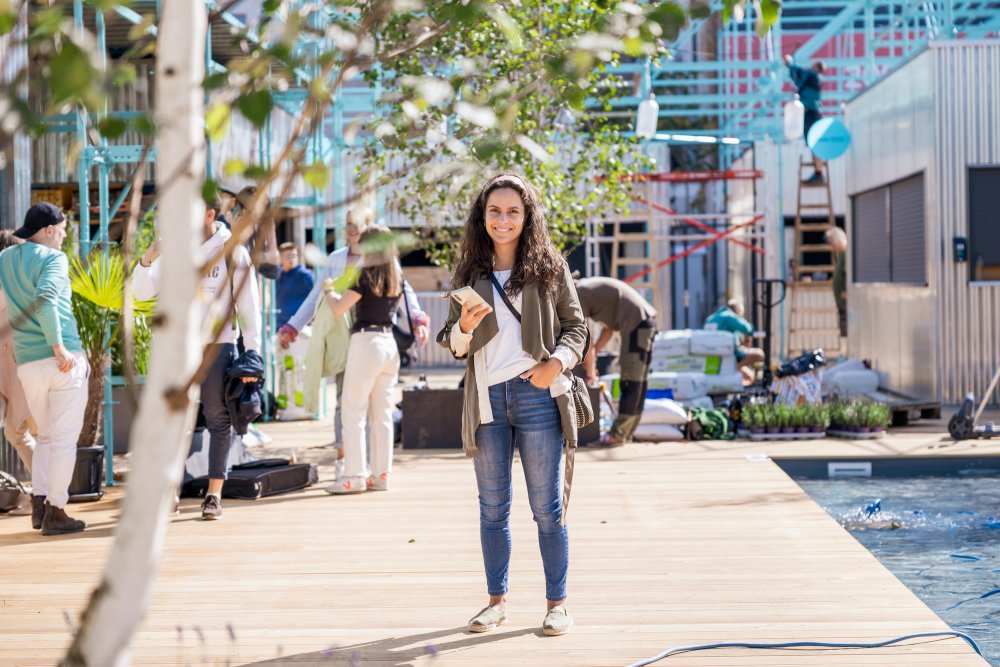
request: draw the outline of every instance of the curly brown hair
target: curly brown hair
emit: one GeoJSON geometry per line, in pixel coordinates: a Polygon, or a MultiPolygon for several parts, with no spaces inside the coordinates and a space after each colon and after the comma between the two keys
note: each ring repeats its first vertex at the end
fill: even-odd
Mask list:
{"type": "Polygon", "coordinates": [[[493,271],[495,256],[493,242],[486,231],[485,216],[486,203],[491,193],[499,189],[510,188],[520,195],[525,209],[523,229],[519,239],[511,276],[506,286],[508,296],[513,297],[520,293],[526,284],[535,284],[543,297],[554,295],[563,278],[565,261],[552,242],[546,223],[544,211],[537,188],[521,175],[513,172],[501,172],[489,179],[480,190],[470,207],[460,247],[460,260],[456,268],[452,283],[456,287],[472,285],[478,277],[493,271]]]}

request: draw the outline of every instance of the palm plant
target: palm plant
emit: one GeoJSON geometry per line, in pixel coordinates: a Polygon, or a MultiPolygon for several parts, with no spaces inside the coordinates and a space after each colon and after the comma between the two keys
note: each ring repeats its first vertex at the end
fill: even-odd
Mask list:
{"type": "MultiPolygon", "coordinates": [[[[83,348],[90,361],[91,371],[88,387],[88,398],[78,445],[82,447],[97,446],[102,434],[102,405],[106,381],[105,371],[111,363],[113,351],[121,335],[121,323],[126,275],[124,258],[118,249],[105,250],[95,249],[84,263],[77,255],[70,255],[70,281],[73,294],[73,307],[83,348]]],[[[139,322],[135,329],[147,330],[145,318],[152,311],[153,301],[133,303],[134,318],[139,322]]]]}

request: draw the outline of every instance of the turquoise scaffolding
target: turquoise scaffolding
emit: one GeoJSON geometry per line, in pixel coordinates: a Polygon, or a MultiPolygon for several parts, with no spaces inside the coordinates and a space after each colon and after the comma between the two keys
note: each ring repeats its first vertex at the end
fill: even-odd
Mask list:
{"type": "MultiPolygon", "coordinates": [[[[110,195],[110,176],[117,165],[138,165],[141,159],[155,165],[156,151],[139,144],[111,143],[102,137],[90,142],[92,126],[107,116],[127,120],[143,111],[109,108],[106,104],[93,120],[81,109],[46,119],[48,131],[58,133],[74,133],[81,148],[76,169],[79,203],[80,253],[85,257],[96,245],[106,251],[109,247],[109,225],[129,195],[133,184],[126,181],[114,201],[110,195]],[[96,235],[92,234],[92,224],[90,188],[95,179],[97,183],[97,216],[96,235]]],[[[330,166],[329,201],[324,191],[310,188],[308,194],[285,200],[284,205],[312,209],[312,241],[321,248],[327,248],[328,227],[322,212],[330,203],[345,201],[350,175],[346,171],[344,152],[350,147],[344,140],[345,115],[370,114],[375,108],[376,90],[352,86],[339,94],[324,116],[324,122],[310,135],[302,139],[308,146],[308,161],[322,161],[330,166]]],[[[147,34],[155,37],[159,1],[140,0],[129,7],[115,7],[109,11],[73,0],[73,20],[76,28],[92,29],[104,66],[109,62],[108,17],[130,26],[144,26],[147,34]]],[[[212,18],[206,42],[206,68],[209,73],[226,72],[227,48],[234,30],[250,38],[245,22],[220,4],[207,0],[206,7],[212,18]]],[[[103,426],[105,453],[105,484],[114,485],[113,472],[114,435],[112,387],[125,385],[125,378],[112,375],[108,369],[103,400],[103,426]]],[[[274,93],[276,107],[294,116],[300,113],[307,94],[306,87],[319,68],[313,66],[293,71],[288,91],[274,93]]],[[[258,132],[259,160],[261,166],[270,167],[271,147],[270,119],[258,132]]],[[[333,231],[341,237],[345,219],[343,207],[333,208],[333,231]]],[[[316,47],[315,37],[301,37],[294,47],[302,54],[316,47]]],[[[212,144],[208,141],[207,176],[212,177],[212,144]]],[[[269,308],[262,314],[273,331],[274,311],[269,308]]],[[[264,345],[265,368],[270,368],[270,350],[264,345]]],[[[275,378],[271,374],[266,381],[273,394],[275,378]]],[[[319,23],[324,15],[316,12],[310,20],[319,23]]]]}

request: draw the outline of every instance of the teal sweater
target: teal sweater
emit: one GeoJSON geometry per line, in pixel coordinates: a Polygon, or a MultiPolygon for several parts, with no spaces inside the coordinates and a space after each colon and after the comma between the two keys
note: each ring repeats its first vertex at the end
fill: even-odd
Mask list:
{"type": "Polygon", "coordinates": [[[53,346],[61,343],[68,351],[83,351],[72,308],[67,256],[63,253],[32,241],[0,251],[0,287],[5,293],[8,304],[8,317],[14,330],[15,356],[18,365],[53,357],[53,346]]]}

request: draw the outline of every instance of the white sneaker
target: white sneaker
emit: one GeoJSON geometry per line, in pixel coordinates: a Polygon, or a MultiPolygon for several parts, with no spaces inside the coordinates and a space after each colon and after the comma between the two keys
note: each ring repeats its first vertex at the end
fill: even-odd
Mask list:
{"type": "Polygon", "coordinates": [[[388,483],[389,473],[385,472],[377,477],[373,475],[368,477],[367,482],[367,489],[373,491],[388,491],[388,483]]]}
{"type": "Polygon", "coordinates": [[[333,483],[325,488],[326,492],[332,495],[341,495],[362,493],[367,491],[367,480],[363,477],[345,477],[340,480],[333,483]]]}

